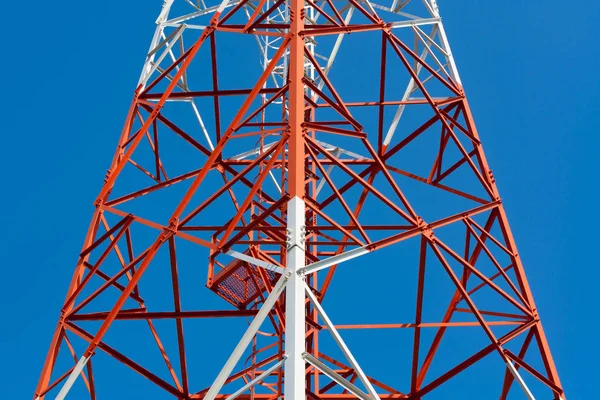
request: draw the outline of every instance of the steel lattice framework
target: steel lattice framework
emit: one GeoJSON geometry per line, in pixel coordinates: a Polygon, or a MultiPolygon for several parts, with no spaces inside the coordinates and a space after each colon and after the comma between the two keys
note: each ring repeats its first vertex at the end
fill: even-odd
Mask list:
{"type": "Polygon", "coordinates": [[[565,398],[492,172],[486,161],[435,0],[165,0],[116,151],[99,195],[34,398],[271,399],[334,399],[565,398]]]}

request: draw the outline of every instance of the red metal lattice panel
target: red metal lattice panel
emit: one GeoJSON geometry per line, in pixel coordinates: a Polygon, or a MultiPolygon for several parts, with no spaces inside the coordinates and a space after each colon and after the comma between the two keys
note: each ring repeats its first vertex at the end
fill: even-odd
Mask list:
{"type": "MultiPolygon", "coordinates": [[[[213,284],[207,284],[208,288],[239,309],[245,309],[249,303],[256,299],[260,294],[266,290],[266,285],[258,270],[258,267],[243,261],[237,260],[228,265],[228,267],[216,275],[213,284]]],[[[264,270],[265,274],[272,285],[276,279],[277,274],[272,271],[264,270]]]]}

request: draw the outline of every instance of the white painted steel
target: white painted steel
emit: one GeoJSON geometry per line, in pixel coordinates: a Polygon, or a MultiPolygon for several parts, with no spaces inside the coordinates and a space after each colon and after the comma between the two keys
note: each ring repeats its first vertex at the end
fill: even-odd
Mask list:
{"type": "Polygon", "coordinates": [[[284,399],[304,399],[306,395],[305,361],[302,355],[305,351],[305,334],[306,329],[305,316],[305,288],[304,277],[297,272],[305,265],[305,241],[304,237],[305,221],[305,202],[297,196],[288,201],[287,208],[288,219],[287,225],[288,235],[287,258],[287,269],[290,275],[286,290],[286,310],[285,351],[286,357],[284,375],[284,399]]]}
{"type": "MultiPolygon", "coordinates": [[[[256,149],[249,150],[243,153],[242,153],[229,158],[232,160],[242,160],[254,155],[262,153],[261,152],[261,148],[254,148],[256,149]]],[[[262,147],[262,152],[264,152],[271,148],[273,146],[277,144],[279,142],[271,142],[273,143],[264,144],[262,147]]]]}
{"type": "Polygon", "coordinates": [[[424,25],[429,25],[436,24],[441,20],[438,18],[424,18],[422,19],[418,19],[403,21],[392,22],[391,25],[392,28],[399,28],[415,26],[424,25]]]}
{"type": "Polygon", "coordinates": [[[210,138],[210,136],[205,126],[198,109],[193,99],[191,99],[190,102],[199,124],[204,134],[206,140],[211,151],[214,151],[215,148],[210,138]]]}
{"type": "Polygon", "coordinates": [[[380,400],[380,399],[373,386],[352,354],[328,316],[308,285],[304,283],[305,292],[317,311],[319,315],[330,332],[339,348],[340,348],[346,358],[373,399],[380,400]]]}
{"type": "Polygon", "coordinates": [[[529,400],[535,400],[535,398],[517,370],[514,365],[509,359],[506,363],[509,370],[517,381],[520,386],[529,400]]]}
{"type": "Polygon", "coordinates": [[[67,379],[65,383],[56,397],[55,400],[63,400],[67,395],[80,374],[87,363],[91,357],[82,356],[71,373],[67,379]]]}
{"type": "MultiPolygon", "coordinates": [[[[326,182],[327,181],[323,178],[315,190],[315,192],[313,196],[314,199],[317,199],[318,195],[322,189],[326,182]]],[[[338,158],[342,153],[340,148],[338,146],[333,152],[334,157],[338,158]]],[[[325,173],[329,176],[336,164],[332,164],[326,169],[325,173]]]]}
{"type": "Polygon", "coordinates": [[[456,64],[450,48],[449,42],[443,25],[441,21],[441,18],[438,5],[437,4],[437,0],[428,0],[430,1],[434,16],[440,18],[440,20],[437,25],[439,30],[441,44],[445,51],[447,55],[447,59],[451,69],[452,77],[457,84],[462,85],[456,64]]]}
{"type": "Polygon", "coordinates": [[[165,0],[161,11],[156,21],[156,24],[160,24],[166,20],[167,18],[174,0],[165,0]]]}
{"type": "Polygon", "coordinates": [[[356,386],[344,378],[315,357],[308,353],[304,353],[303,357],[307,362],[326,375],[338,384],[359,398],[363,400],[374,400],[370,397],[356,386]]]}
{"type": "Polygon", "coordinates": [[[285,287],[288,280],[292,274],[287,271],[279,280],[267,298],[233,351],[226,363],[211,386],[205,397],[206,400],[214,400],[246,349],[273,307],[278,298],[285,287]]]}
{"type": "Polygon", "coordinates": [[[346,155],[357,160],[361,160],[365,159],[365,157],[361,155],[347,150],[341,147],[332,145],[322,141],[318,140],[315,141],[320,144],[326,151],[333,152],[338,151],[342,154],[346,155]]]}
{"type": "MultiPolygon", "coordinates": [[[[174,35],[171,43],[168,44],[163,52],[156,61],[149,60],[149,64],[150,68],[148,72],[142,78],[140,82],[143,85],[145,85],[152,74],[156,71],[160,64],[163,60],[169,53],[169,52],[176,43],[179,38],[183,33],[186,27],[185,25],[180,25],[174,35]]],[[[155,53],[150,56],[153,58],[155,53]]]]}
{"type": "MultiPolygon", "coordinates": [[[[365,247],[356,248],[306,266],[304,232],[305,205],[303,200],[297,197],[288,202],[288,240],[286,269],[241,253],[231,250],[227,254],[282,275],[210,388],[205,398],[213,400],[218,393],[282,292],[286,287],[286,325],[285,358],[227,398],[232,400],[262,380],[283,364],[285,365],[285,384],[284,393],[286,400],[305,399],[305,360],[342,386],[364,400],[375,400],[379,397],[314,295],[304,281],[304,276],[369,253],[365,247]],[[305,353],[305,305],[306,295],[311,300],[338,344],[370,394],[366,394],[310,354],[305,353]]],[[[378,4],[376,0],[360,0],[372,14],[377,9],[391,12],[407,20],[391,21],[390,27],[396,29],[413,29],[425,47],[420,57],[423,61],[429,54],[443,72],[448,66],[450,75],[457,84],[461,83],[442,22],[436,0],[421,0],[429,16],[415,16],[402,11],[411,0],[393,0],[391,6],[378,4]],[[444,56],[439,60],[433,52],[434,48],[444,56]],[[424,31],[428,26],[433,26],[429,35],[424,31]]],[[[183,0],[195,11],[169,18],[174,0],[166,0],[156,21],[157,26],[138,82],[143,87],[154,73],[163,71],[160,65],[167,55],[174,61],[173,47],[182,36],[186,29],[206,29],[205,25],[194,24],[193,19],[214,13],[222,13],[226,9],[239,4],[239,0],[223,0],[219,5],[208,7],[202,2],[196,5],[189,0],[183,0]],[[165,28],[177,28],[171,33],[165,36],[165,28]]],[[[332,68],[346,33],[338,34],[328,56],[317,54],[315,41],[307,41],[307,46],[316,58],[325,60],[323,71],[326,77],[332,68]]],[[[257,36],[263,67],[268,64],[281,41],[281,37],[257,36]]],[[[288,57],[286,53],[271,75],[276,88],[284,85],[288,67],[288,57]]],[[[89,359],[81,358],[56,399],[63,400],[89,359]]],[[[192,97],[180,100],[190,102],[195,116],[210,149],[214,151],[214,144],[192,97]]],[[[383,144],[390,143],[405,109],[405,105],[399,105],[383,144]]],[[[289,22],[288,8],[282,5],[274,15],[268,17],[262,24],[289,22]]],[[[338,159],[343,154],[358,160],[365,157],[333,145],[319,142],[338,159]]],[[[512,362],[508,362],[508,368],[518,381],[530,400],[534,399],[512,362]]],[[[323,89],[324,83],[317,75],[313,66],[307,63],[305,74],[318,82],[318,89],[323,89]]],[[[351,4],[338,11],[343,15],[346,25],[350,23],[355,9],[351,4]]],[[[229,159],[242,160],[261,153],[260,147],[242,153],[229,159]]],[[[411,78],[401,100],[409,100],[416,89],[415,81],[411,78]]],[[[314,8],[307,5],[307,20],[316,21],[319,17],[314,8]]],[[[253,11],[257,3],[250,1],[244,7],[247,13],[253,11]]],[[[276,143],[262,144],[262,151],[266,151],[276,143]]],[[[183,76],[183,90],[188,92],[187,77],[183,76]]],[[[280,193],[282,189],[271,172],[271,176],[280,193]]],[[[266,9],[274,4],[274,0],[266,0],[266,9]]],[[[323,186],[322,181],[313,195],[316,196],[323,186]]],[[[418,76],[422,67],[418,64],[416,70],[418,76]]],[[[316,101],[317,97],[313,91],[311,98],[316,101]]],[[[431,77],[421,80],[425,84],[431,77]]]]}
{"type": "Polygon", "coordinates": [[[281,367],[285,360],[286,356],[284,355],[283,359],[278,362],[269,368],[257,377],[232,394],[225,399],[228,400],[233,400],[238,397],[246,391],[254,386],[259,383],[270,375],[274,371],[281,367]]]}
{"type": "Polygon", "coordinates": [[[353,249],[337,255],[328,258],[308,265],[298,271],[301,274],[306,275],[352,259],[371,252],[364,247],[353,249]]]}
{"type": "Polygon", "coordinates": [[[278,266],[250,256],[233,250],[229,250],[226,254],[238,259],[245,261],[254,265],[259,266],[267,270],[276,272],[282,274],[284,271],[284,269],[278,266]]]}
{"type": "MultiPolygon", "coordinates": [[[[390,144],[398,125],[401,118],[406,107],[404,104],[398,105],[398,107],[393,119],[387,132],[383,143],[386,147],[390,144]]],[[[411,77],[406,89],[402,97],[402,101],[408,100],[416,88],[416,84],[415,79],[411,77]]],[[[425,48],[420,56],[421,61],[426,59],[428,52],[425,48]]],[[[415,71],[416,75],[418,76],[422,69],[422,64],[417,64],[415,71]]],[[[437,31],[435,28],[432,31],[432,35],[434,38],[437,31]]]]}

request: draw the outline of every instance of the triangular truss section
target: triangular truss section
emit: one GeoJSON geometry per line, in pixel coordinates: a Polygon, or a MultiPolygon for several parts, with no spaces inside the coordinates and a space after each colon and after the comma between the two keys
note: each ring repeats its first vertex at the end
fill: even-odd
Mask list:
{"type": "Polygon", "coordinates": [[[492,172],[489,168],[435,0],[164,0],[116,150],[99,193],[34,398],[114,398],[124,381],[140,398],[217,399],[266,400],[279,399],[366,400],[452,398],[459,390],[463,398],[565,398],[558,374],[492,172]],[[369,343],[395,355],[393,360],[368,360],[369,343]],[[107,380],[115,363],[126,368],[107,380]],[[370,340],[352,341],[357,333],[370,340]],[[472,371],[485,368],[485,377],[472,371]]]}

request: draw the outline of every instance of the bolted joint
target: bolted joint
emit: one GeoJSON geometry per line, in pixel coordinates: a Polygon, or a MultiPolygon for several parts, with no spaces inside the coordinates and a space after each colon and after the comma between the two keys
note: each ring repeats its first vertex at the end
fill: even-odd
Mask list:
{"type": "Polygon", "coordinates": [[[67,313],[65,309],[62,309],[60,313],[59,319],[58,323],[61,325],[64,325],[67,319],[67,313]]]}
{"type": "Polygon", "coordinates": [[[422,234],[430,240],[435,242],[435,236],[433,230],[428,224],[426,227],[422,228],[422,234]]]}
{"type": "Polygon", "coordinates": [[[170,221],[169,225],[165,227],[159,238],[160,242],[164,242],[177,233],[178,227],[178,220],[179,219],[175,218],[170,221]]]}
{"type": "Polygon", "coordinates": [[[433,229],[432,229],[430,224],[427,223],[420,217],[418,215],[416,219],[417,225],[420,229],[423,235],[427,237],[428,239],[433,240],[434,238],[434,234],[433,229]]]}
{"type": "Polygon", "coordinates": [[[149,119],[156,119],[160,113],[163,106],[160,104],[156,104],[156,105],[150,115],[149,119]]]}
{"type": "Polygon", "coordinates": [[[176,232],[177,228],[179,224],[179,220],[176,216],[169,221],[169,226],[166,228],[174,232],[176,232]]]}
{"type": "Polygon", "coordinates": [[[305,225],[301,225],[299,230],[295,231],[294,229],[286,228],[286,250],[290,250],[292,247],[297,246],[303,249],[305,244],[306,238],[306,229],[305,225]]]}
{"type": "Polygon", "coordinates": [[[166,21],[168,15],[171,7],[174,0],[164,0],[162,8],[160,13],[158,17],[155,21],[157,25],[161,25],[162,23],[166,21]]]}

